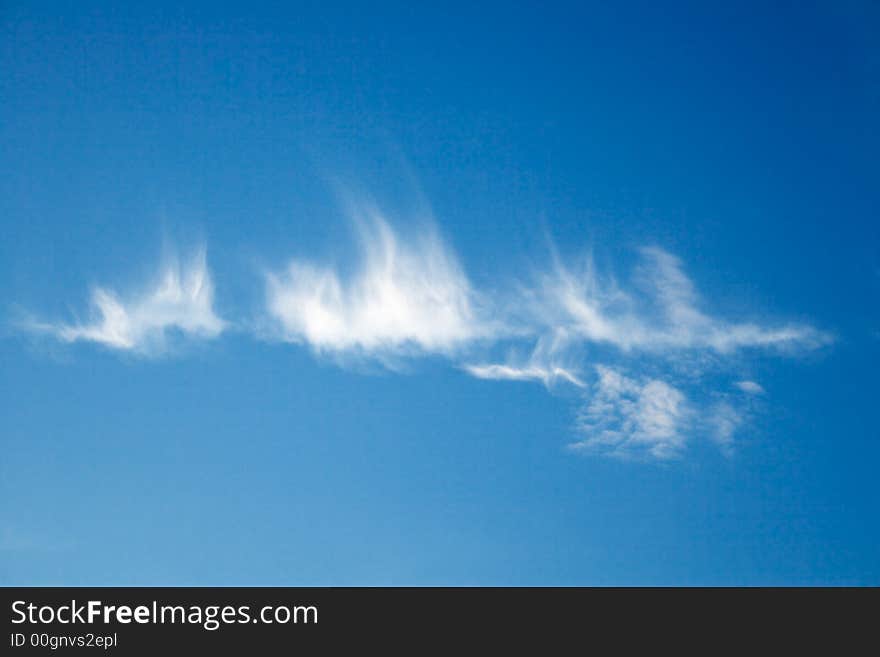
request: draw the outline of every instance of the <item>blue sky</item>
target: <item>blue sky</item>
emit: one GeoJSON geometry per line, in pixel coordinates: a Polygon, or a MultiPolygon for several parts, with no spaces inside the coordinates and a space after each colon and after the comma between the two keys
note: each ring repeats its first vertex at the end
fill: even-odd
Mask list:
{"type": "Polygon", "coordinates": [[[95,3],[4,3],[0,11],[0,297],[4,319],[0,338],[0,584],[525,584],[880,584],[877,398],[880,315],[878,8],[870,3],[606,5],[370,5],[151,4],[147,9],[95,3]]]}

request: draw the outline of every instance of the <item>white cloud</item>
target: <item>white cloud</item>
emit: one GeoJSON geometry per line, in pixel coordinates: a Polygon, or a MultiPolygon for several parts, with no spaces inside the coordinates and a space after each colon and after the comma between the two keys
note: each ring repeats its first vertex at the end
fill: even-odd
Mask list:
{"type": "MultiPolygon", "coordinates": [[[[571,446],[575,449],[624,456],[642,455],[665,459],[679,455],[692,435],[705,434],[727,455],[732,452],[736,433],[748,418],[728,402],[708,406],[687,400],[686,390],[692,388],[696,399],[706,394],[704,379],[707,369],[734,367],[742,358],[741,351],[787,354],[814,349],[831,341],[831,336],[807,325],[727,320],[709,313],[678,258],[656,247],[640,249],[640,261],[629,286],[623,287],[610,276],[600,276],[590,259],[576,272],[556,258],[553,269],[537,278],[536,285],[521,288],[516,300],[505,305],[514,309],[503,322],[513,328],[517,343],[532,341],[531,351],[511,350],[506,360],[466,365],[464,370],[482,379],[539,381],[550,387],[563,380],[584,389],[584,401],[576,427],[582,438],[571,446]],[[629,377],[601,363],[614,362],[634,372],[653,372],[652,376],[629,377]],[[675,372],[684,389],[674,387],[655,376],[675,372]],[[597,381],[587,387],[580,371],[595,366],[597,381]]],[[[734,384],[739,390],[753,396],[765,392],[757,382],[743,380],[734,384]]]]}
{"type": "Polygon", "coordinates": [[[737,381],[734,385],[741,391],[751,395],[759,395],[764,394],[765,390],[761,385],[756,382],[748,380],[743,380],[741,381],[737,381]]]}
{"type": "MultiPolygon", "coordinates": [[[[658,248],[641,248],[638,268],[626,287],[597,272],[590,260],[577,272],[557,259],[552,269],[512,295],[477,293],[453,252],[432,228],[406,237],[399,235],[378,212],[359,213],[359,259],[343,269],[295,259],[282,270],[266,274],[266,311],[272,323],[271,338],[307,345],[320,354],[364,356],[392,367],[399,356],[442,355],[472,376],[485,380],[532,381],[553,389],[561,383],[575,387],[583,397],[573,449],[619,455],[670,459],[682,453],[694,433],[705,433],[727,453],[748,416],[726,401],[710,407],[693,400],[727,397],[705,390],[708,368],[736,368],[745,351],[789,354],[830,343],[832,337],[808,325],[729,320],[709,313],[678,258],[658,248]],[[505,358],[496,356],[505,347],[505,358]]],[[[203,248],[184,267],[174,260],[163,268],[156,284],[140,295],[125,298],[103,287],[92,291],[92,320],[83,323],[31,325],[67,342],[92,341],[114,349],[144,353],[161,352],[172,334],[211,339],[227,326],[213,311],[213,287],[203,248]]],[[[750,397],[765,393],[759,383],[741,379],[732,385],[750,397]]]]}
{"type": "Polygon", "coordinates": [[[32,328],[48,332],[65,342],[87,341],[101,344],[112,349],[148,354],[160,352],[166,348],[169,335],[175,331],[189,338],[214,338],[222,332],[226,324],[213,311],[213,285],[206,261],[205,248],[199,248],[187,263],[183,264],[172,257],[162,268],[155,284],[142,294],[124,300],[114,291],[100,287],[93,289],[91,301],[91,321],[84,323],[33,324],[32,328]]]}
{"type": "Polygon", "coordinates": [[[584,383],[573,373],[561,367],[546,368],[534,365],[528,365],[521,367],[499,364],[483,364],[479,365],[467,365],[463,369],[476,378],[491,380],[530,381],[539,381],[549,388],[555,381],[565,381],[579,387],[584,387],[584,383]]]}
{"type": "Polygon", "coordinates": [[[732,454],[737,433],[747,421],[747,412],[726,400],[708,404],[700,404],[688,398],[682,390],[660,379],[647,377],[639,378],[626,376],[617,369],[596,365],[596,379],[585,396],[585,400],[577,418],[576,430],[582,436],[580,440],[568,446],[572,449],[618,457],[651,457],[664,460],[681,456],[692,439],[702,435],[712,441],[727,457],[732,454]]]}
{"type": "Polygon", "coordinates": [[[670,459],[680,455],[686,444],[692,411],[686,398],[680,390],[660,380],[648,378],[641,380],[630,378],[610,367],[596,366],[597,379],[592,388],[592,393],[579,414],[577,428],[584,438],[570,445],[571,449],[602,453],[613,456],[630,457],[648,456],[660,459],[670,459]]]}
{"type": "Polygon", "coordinates": [[[693,284],[684,272],[679,259],[657,247],[640,249],[641,261],[633,291],[621,290],[613,281],[601,279],[590,263],[577,275],[558,262],[553,272],[543,276],[536,291],[527,297],[535,330],[556,331],[562,329],[586,342],[613,346],[625,352],[637,350],[658,353],[698,350],[727,354],[742,348],[812,349],[830,341],[831,337],[807,325],[791,324],[764,326],[754,322],[731,322],[706,314],[693,284]]]}
{"type": "Polygon", "coordinates": [[[320,352],[352,352],[377,356],[417,353],[451,354],[461,347],[488,333],[477,314],[474,291],[456,258],[435,232],[427,231],[412,240],[402,240],[381,216],[374,214],[361,225],[361,260],[359,268],[346,279],[332,268],[295,260],[282,272],[267,276],[267,303],[269,314],[279,324],[283,340],[308,344],[320,352]]]}
{"type": "Polygon", "coordinates": [[[729,402],[721,402],[712,407],[707,416],[707,421],[710,437],[719,447],[724,454],[729,455],[732,451],[736,433],[746,419],[743,413],[737,410],[729,402]]]}
{"type": "Polygon", "coordinates": [[[465,365],[463,369],[475,377],[490,380],[531,381],[541,382],[548,388],[559,382],[565,382],[581,388],[585,386],[563,330],[554,334],[538,338],[528,357],[524,358],[512,353],[505,363],[486,363],[465,365]]]}

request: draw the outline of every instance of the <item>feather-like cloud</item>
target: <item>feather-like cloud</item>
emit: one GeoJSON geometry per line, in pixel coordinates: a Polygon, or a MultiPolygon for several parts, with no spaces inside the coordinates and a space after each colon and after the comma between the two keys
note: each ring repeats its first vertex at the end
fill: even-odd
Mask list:
{"type": "MultiPolygon", "coordinates": [[[[730,320],[710,313],[677,257],[655,247],[640,249],[638,266],[627,287],[597,273],[591,261],[574,271],[559,260],[531,286],[514,286],[515,295],[477,293],[451,250],[434,230],[403,240],[379,213],[371,213],[360,224],[360,260],[348,277],[333,268],[299,260],[291,261],[285,270],[267,275],[267,309],[284,341],[306,344],[321,354],[356,354],[385,361],[388,357],[439,354],[454,360],[467,374],[485,380],[538,382],[549,388],[572,386],[582,398],[571,449],[618,456],[670,459],[683,454],[694,435],[705,435],[726,454],[732,454],[737,432],[743,427],[748,415],[722,392],[706,392],[703,376],[710,362],[713,372],[734,366],[744,351],[783,355],[816,348],[831,341],[830,336],[806,324],[730,320]],[[684,368],[689,373],[674,386],[667,381],[684,368]],[[507,345],[505,358],[487,358],[503,346],[507,345]]],[[[754,381],[739,380],[733,387],[752,397],[764,390],[754,381]]]]}
{"type": "MultiPolygon", "coordinates": [[[[657,247],[640,249],[638,266],[626,286],[598,273],[590,260],[577,270],[556,259],[551,269],[535,277],[533,285],[508,285],[508,294],[476,290],[452,249],[432,226],[403,236],[379,212],[358,212],[359,251],[351,266],[339,268],[304,259],[292,259],[283,269],[265,274],[266,313],[272,328],[262,336],[310,347],[319,355],[371,358],[391,368],[402,357],[442,356],[473,377],[486,380],[537,382],[550,389],[568,385],[581,398],[571,449],[620,456],[668,459],[681,455],[695,435],[704,434],[728,455],[764,389],[757,382],[734,376],[744,358],[766,354],[787,355],[819,347],[832,341],[831,336],[807,324],[728,319],[711,313],[677,257],[657,247]],[[721,371],[731,374],[726,390],[712,390],[706,383],[721,371]]],[[[170,260],[162,267],[156,282],[141,294],[125,297],[105,287],[93,289],[90,320],[76,323],[31,324],[65,342],[90,341],[116,350],[147,354],[164,352],[173,336],[207,339],[220,335],[228,324],[214,312],[214,289],[204,250],[200,248],[188,261],[170,260]]]]}
{"type": "Polygon", "coordinates": [[[205,248],[199,248],[185,263],[172,257],[162,266],[154,284],[142,293],[124,298],[109,288],[97,287],[92,291],[91,299],[90,320],[83,323],[33,323],[32,328],[50,333],[63,342],[87,341],[100,344],[111,349],[145,354],[156,354],[165,350],[173,332],[188,338],[208,339],[218,336],[227,324],[213,310],[214,286],[207,265],[205,248]]]}
{"type": "MultiPolygon", "coordinates": [[[[516,324],[517,341],[533,343],[531,351],[525,358],[521,347],[504,359],[470,364],[463,369],[478,378],[501,380],[532,380],[550,387],[559,382],[570,382],[582,390],[584,401],[576,423],[578,437],[573,449],[622,456],[646,455],[666,460],[682,453],[692,435],[704,433],[727,454],[732,453],[736,433],[745,423],[746,415],[728,402],[711,404],[688,400],[688,390],[670,385],[656,375],[686,369],[689,375],[679,386],[700,388],[709,362],[714,370],[735,366],[744,351],[771,354],[789,354],[814,349],[832,341],[831,336],[806,324],[733,321],[709,314],[679,259],[657,247],[640,249],[640,262],[627,289],[610,278],[599,275],[590,259],[577,271],[557,261],[550,271],[537,277],[536,285],[521,289],[516,302],[508,304],[517,309],[516,319],[505,319],[507,325],[516,324]],[[628,377],[618,368],[622,365],[632,371],[653,372],[652,376],[628,377]]],[[[733,384],[738,390],[752,396],[764,393],[757,382],[742,380],[733,384]]]]}
{"type": "Polygon", "coordinates": [[[625,352],[636,350],[655,352],[686,350],[703,350],[725,354],[744,348],[810,349],[827,343],[831,337],[809,326],[801,324],[764,325],[754,322],[733,322],[711,316],[701,308],[701,300],[693,283],[683,270],[680,260],[662,249],[652,247],[640,249],[641,260],[632,290],[624,290],[609,280],[600,278],[590,262],[577,274],[558,262],[552,272],[541,277],[540,285],[526,300],[530,302],[535,330],[557,333],[564,329],[567,335],[582,341],[613,346],[625,352]]]}
{"type": "Polygon", "coordinates": [[[270,316],[276,321],[284,340],[307,344],[319,352],[350,352],[381,357],[403,354],[450,354],[488,333],[477,311],[476,296],[468,279],[454,254],[431,228],[410,240],[402,239],[381,216],[375,214],[360,225],[360,261],[352,275],[345,277],[333,268],[299,260],[291,261],[284,271],[267,275],[267,306],[270,316]]]}

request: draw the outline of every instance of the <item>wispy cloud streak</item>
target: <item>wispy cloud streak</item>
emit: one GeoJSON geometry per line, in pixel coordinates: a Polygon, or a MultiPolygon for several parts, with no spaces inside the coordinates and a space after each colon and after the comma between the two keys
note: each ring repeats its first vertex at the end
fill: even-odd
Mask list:
{"type": "Polygon", "coordinates": [[[742,380],[734,383],[734,386],[741,391],[751,395],[761,395],[765,393],[764,388],[757,382],[749,380],[742,380]]]}
{"type": "MultiPolygon", "coordinates": [[[[536,277],[536,283],[520,290],[516,302],[509,304],[517,309],[516,318],[504,320],[507,325],[515,324],[519,342],[533,342],[530,354],[523,358],[521,349],[504,359],[474,363],[463,369],[481,379],[538,381],[549,387],[563,381],[581,388],[584,401],[574,428],[579,438],[570,446],[575,450],[619,456],[648,456],[666,460],[683,454],[691,435],[705,434],[727,454],[732,454],[736,434],[746,422],[746,415],[728,402],[706,406],[688,399],[688,392],[680,386],[701,388],[708,362],[715,370],[734,366],[745,351],[772,354],[793,354],[818,348],[833,341],[831,336],[808,325],[728,320],[708,314],[692,280],[685,274],[680,260],[662,249],[652,247],[639,250],[640,261],[629,286],[624,287],[611,277],[599,275],[591,259],[574,271],[556,258],[552,269],[536,277]],[[659,373],[671,373],[686,368],[689,376],[676,387],[657,377],[659,373]],[[634,372],[652,372],[651,376],[625,376],[619,368],[620,363],[634,372]]],[[[751,396],[763,394],[763,388],[757,382],[742,380],[732,384],[741,392],[751,396]]]]}
{"type": "Polygon", "coordinates": [[[267,306],[269,314],[277,323],[284,340],[307,344],[319,352],[349,352],[378,356],[439,353],[449,355],[470,342],[488,334],[477,311],[476,296],[456,257],[435,231],[429,229],[410,240],[402,239],[380,215],[375,213],[360,224],[360,261],[354,273],[346,278],[333,268],[299,260],[291,261],[284,271],[267,275],[267,306]]]}
{"type": "MultiPolygon", "coordinates": [[[[737,372],[745,359],[768,355],[790,355],[815,349],[832,342],[832,336],[807,324],[730,319],[711,313],[677,257],[657,247],[642,248],[633,274],[623,286],[613,277],[599,273],[590,259],[575,269],[555,256],[550,267],[531,278],[532,284],[501,285],[494,291],[476,289],[453,251],[431,224],[405,234],[395,230],[378,210],[360,208],[354,213],[358,234],[356,259],[341,269],[309,259],[291,259],[283,269],[265,273],[265,324],[258,324],[263,338],[304,345],[320,356],[368,358],[394,370],[400,359],[440,355],[468,374],[481,380],[535,382],[552,390],[574,392],[580,404],[570,446],[575,451],[666,460],[683,455],[694,436],[705,435],[726,454],[733,454],[737,435],[746,425],[765,388],[737,372]],[[725,376],[722,390],[711,390],[719,373],[725,376]]],[[[184,263],[172,258],[162,267],[155,283],[140,294],[126,297],[101,286],[92,291],[90,320],[76,323],[30,323],[30,327],[67,342],[89,341],[120,351],[148,354],[164,353],[173,336],[202,340],[219,336],[229,325],[214,312],[214,288],[203,247],[184,263]]]]}
{"type": "Polygon", "coordinates": [[[565,381],[581,388],[585,385],[578,376],[562,367],[554,367],[550,368],[533,365],[528,365],[520,367],[498,364],[488,364],[486,365],[468,365],[464,367],[465,371],[477,378],[489,380],[532,381],[540,382],[549,387],[557,381],[565,381]]]}
{"type": "Polygon", "coordinates": [[[227,325],[213,310],[214,286],[207,265],[205,248],[199,248],[186,263],[182,263],[176,258],[169,258],[160,271],[155,283],[143,293],[126,298],[107,288],[97,287],[91,292],[91,319],[83,323],[31,323],[30,328],[52,334],[60,340],[69,343],[81,341],[93,342],[115,350],[134,352],[146,355],[161,353],[166,349],[171,334],[176,332],[185,337],[202,339],[215,338],[227,325]]]}
{"type": "Polygon", "coordinates": [[[725,354],[744,348],[811,349],[830,341],[830,336],[803,324],[763,325],[753,322],[732,322],[711,316],[701,309],[701,301],[691,280],[685,273],[678,258],[656,247],[640,249],[641,260],[632,290],[623,290],[611,279],[601,279],[590,261],[577,274],[557,261],[552,272],[541,276],[536,291],[524,299],[531,304],[534,329],[557,333],[563,329],[571,336],[586,342],[609,345],[624,351],[664,352],[679,350],[705,350],[725,354]]]}

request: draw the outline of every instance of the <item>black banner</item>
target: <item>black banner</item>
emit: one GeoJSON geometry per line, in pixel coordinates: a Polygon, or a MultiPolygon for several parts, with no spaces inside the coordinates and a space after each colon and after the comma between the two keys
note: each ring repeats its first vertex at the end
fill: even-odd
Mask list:
{"type": "Polygon", "coordinates": [[[3,654],[78,653],[125,655],[219,651],[300,650],[327,652],[355,647],[404,652],[438,648],[466,652],[471,649],[572,647],[587,653],[609,642],[618,649],[640,646],[757,648],[773,641],[789,644],[794,640],[839,647],[846,642],[864,640],[876,646],[876,622],[880,594],[877,589],[691,589],[475,588],[2,588],[5,630],[3,654]]]}

